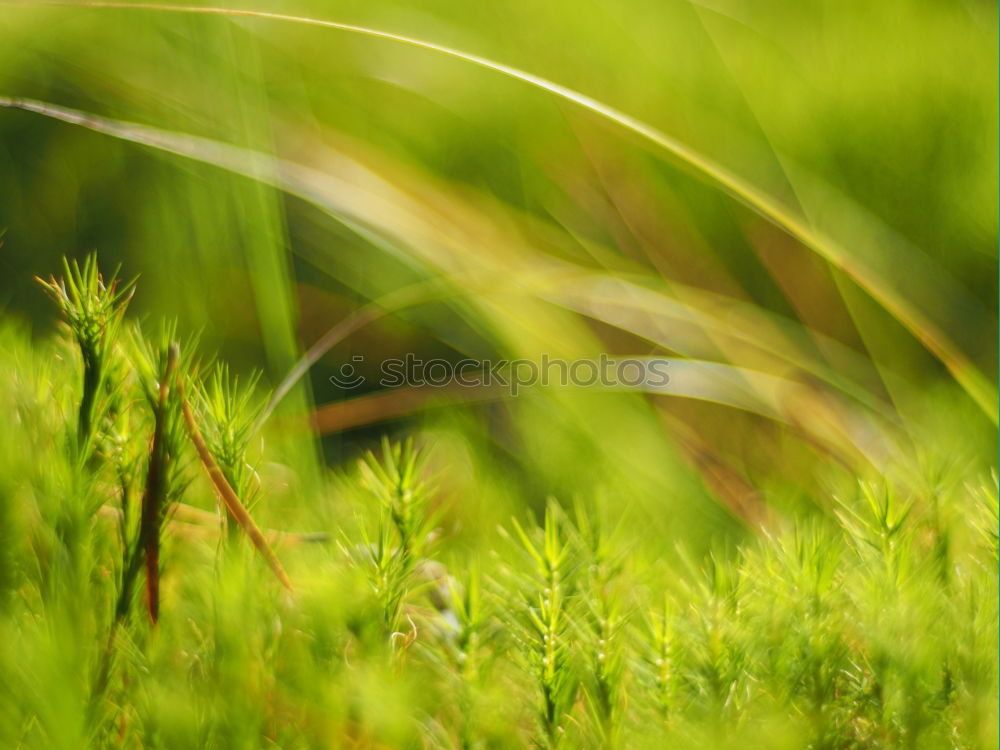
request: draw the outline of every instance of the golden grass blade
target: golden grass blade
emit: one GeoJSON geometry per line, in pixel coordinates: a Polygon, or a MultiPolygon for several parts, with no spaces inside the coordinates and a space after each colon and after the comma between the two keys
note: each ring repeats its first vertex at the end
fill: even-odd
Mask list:
{"type": "MultiPolygon", "coordinates": [[[[886,309],[940,361],[994,423],[998,421],[996,392],[991,383],[938,326],[883,278],[830,237],[812,227],[809,221],[763,190],[704,155],[648,124],[582,93],[522,70],[480,56],[415,38],[371,28],[308,17],[262,11],[204,6],[169,5],[152,3],[97,2],[56,2],[12,3],[12,5],[74,7],[153,11],[261,19],[301,24],[343,31],[403,44],[441,54],[491,70],[541,89],[583,108],[638,135],[671,155],[694,172],[719,187],[844,272],[886,309]]],[[[9,99],[0,99],[0,106],[18,106],[9,99]]]]}
{"type": "Polygon", "coordinates": [[[777,318],[751,304],[694,289],[671,281],[670,289],[653,287],[647,279],[635,280],[625,277],[581,270],[574,276],[563,274],[544,287],[548,290],[540,293],[548,300],[593,319],[637,335],[664,348],[695,359],[705,359],[708,347],[717,347],[725,352],[729,362],[766,370],[793,377],[803,373],[818,378],[887,419],[893,419],[890,407],[853,379],[869,373],[870,363],[851,349],[794,321],[777,318]],[[836,354],[838,367],[831,367],[806,351],[800,341],[808,336],[821,341],[826,349],[836,354]]]}
{"type": "MultiPolygon", "coordinates": [[[[369,234],[364,225],[365,220],[377,212],[370,200],[375,196],[359,195],[332,202],[330,196],[344,198],[347,185],[331,175],[259,152],[196,136],[164,130],[139,124],[113,120],[72,109],[28,99],[0,97],[0,106],[19,108],[85,127],[118,138],[198,160],[271,184],[327,210],[340,221],[364,234],[369,234]]],[[[995,393],[984,375],[939,332],[928,321],[926,327],[906,325],[916,337],[945,364],[956,379],[990,418],[996,423],[997,417],[995,393]]],[[[893,291],[898,306],[909,308],[913,306],[893,291]]],[[[906,323],[905,317],[894,313],[901,323],[906,323]]],[[[923,318],[914,308],[912,315],[923,318]]],[[[842,269],[857,280],[842,264],[842,269]]]]}
{"type": "MultiPolygon", "coordinates": [[[[302,166],[276,157],[208,139],[132,123],[110,120],[42,102],[17,99],[15,106],[74,123],[120,138],[208,163],[227,170],[266,181],[317,206],[339,220],[370,235],[368,228],[378,221],[377,231],[455,278],[463,276],[463,286],[468,292],[470,280],[480,275],[494,279],[494,292],[503,277],[496,274],[501,268],[512,277],[512,286],[534,297],[639,333],[604,305],[600,313],[592,307],[602,301],[594,292],[611,284],[622,292],[616,298],[616,306],[639,304],[660,314],[682,306],[682,315],[698,328],[718,331],[720,326],[697,309],[632,285],[622,291],[620,279],[583,274],[576,267],[550,259],[524,255],[516,265],[509,251],[500,260],[487,254],[476,255],[476,270],[455,271],[463,245],[453,241],[452,233],[461,238],[473,230],[464,224],[455,202],[433,203],[426,195],[421,203],[370,171],[357,169],[352,159],[350,173],[364,172],[365,178],[347,182],[322,171],[302,166]],[[435,235],[433,227],[446,220],[451,225],[444,235],[435,235]],[[428,253],[430,247],[438,248],[437,253],[428,253]]],[[[312,364],[344,337],[381,316],[380,309],[419,301],[419,290],[401,290],[345,319],[317,341],[280,385],[270,408],[312,364]]],[[[792,352],[774,352],[791,363],[840,387],[844,386],[792,352]]],[[[676,334],[665,339],[646,329],[640,333],[664,346],[697,358],[699,353],[677,348],[676,334]]],[[[757,345],[767,347],[769,341],[761,339],[757,345]]],[[[728,333],[740,335],[735,328],[728,333]]],[[[858,399],[857,388],[851,395],[858,399]]]]}

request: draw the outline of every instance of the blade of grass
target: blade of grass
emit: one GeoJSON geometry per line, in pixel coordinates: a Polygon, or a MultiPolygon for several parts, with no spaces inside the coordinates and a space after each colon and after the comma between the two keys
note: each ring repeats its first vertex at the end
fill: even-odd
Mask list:
{"type": "MultiPolygon", "coordinates": [[[[309,17],[260,11],[204,6],[177,6],[152,3],[92,2],[56,2],[5,3],[28,7],[42,6],[153,11],[262,19],[301,24],[344,31],[403,44],[445,55],[494,71],[536,87],[575,104],[636,134],[668,153],[699,176],[714,184],[844,272],[887,310],[943,364],[994,424],[998,422],[997,396],[992,384],[938,326],[883,278],[830,237],[812,227],[809,221],[763,190],[704,155],[648,124],[582,93],[522,70],[483,57],[416,38],[370,28],[309,17]]],[[[0,106],[18,106],[24,101],[0,96],[0,106]]]]}
{"type": "MultiPolygon", "coordinates": [[[[32,100],[0,97],[0,106],[16,107],[75,124],[122,139],[213,164],[221,168],[258,179],[270,181],[287,192],[322,207],[343,223],[363,233],[367,233],[363,227],[364,217],[345,214],[342,206],[333,206],[325,196],[325,186],[332,178],[322,172],[258,152],[205,138],[163,130],[139,124],[107,119],[84,112],[32,100]]],[[[996,423],[995,395],[985,376],[948,342],[943,349],[934,344],[938,339],[932,332],[927,336],[908,325],[912,333],[939,357],[960,384],[989,418],[996,423]]],[[[341,334],[350,333],[349,329],[335,333],[331,332],[331,340],[336,342],[341,334]]],[[[297,380],[303,372],[301,361],[295,370],[297,380]]],[[[316,346],[311,356],[317,356],[322,347],[316,346]]],[[[905,320],[897,314],[896,318],[905,324],[905,320]]]]}
{"type": "Polygon", "coordinates": [[[440,284],[438,278],[424,282],[420,282],[395,291],[362,307],[332,327],[308,349],[275,389],[271,398],[257,421],[258,429],[269,417],[283,398],[316,362],[335,346],[350,335],[383,317],[405,308],[433,300],[457,295],[463,293],[459,289],[441,291],[434,288],[440,284]]]}

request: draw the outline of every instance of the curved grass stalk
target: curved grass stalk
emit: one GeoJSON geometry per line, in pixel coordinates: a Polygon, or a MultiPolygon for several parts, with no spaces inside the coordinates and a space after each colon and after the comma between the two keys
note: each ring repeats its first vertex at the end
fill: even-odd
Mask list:
{"type": "MultiPolygon", "coordinates": [[[[75,124],[122,139],[214,165],[232,172],[263,181],[321,207],[347,226],[364,235],[372,234],[366,227],[370,212],[361,204],[347,207],[331,205],[330,196],[344,186],[324,172],[263,153],[202,137],[165,130],[136,123],[113,120],[88,113],[34,100],[0,97],[0,106],[11,106],[75,124]]],[[[345,336],[381,316],[374,307],[359,311],[357,319],[348,319],[327,334],[308,351],[276,393],[283,395],[322,354],[345,336]]],[[[966,374],[981,384],[982,397],[976,401],[993,420],[997,413],[986,408],[992,393],[984,377],[969,363],[969,369],[966,374]]],[[[956,378],[973,397],[974,393],[956,374],[956,378]]],[[[267,410],[268,414],[277,403],[275,399],[267,410]]]]}
{"type": "MultiPolygon", "coordinates": [[[[7,101],[20,108],[86,127],[120,139],[190,158],[239,174],[255,178],[311,203],[351,228],[367,236],[373,233],[368,227],[387,212],[411,215],[417,210],[408,203],[398,204],[405,196],[399,194],[371,203],[371,195],[358,199],[357,184],[344,182],[322,171],[259,152],[205,138],[134,123],[113,120],[43,102],[19,99],[7,101]]],[[[433,284],[443,279],[437,278],[395,291],[365,306],[332,328],[311,346],[279,386],[257,425],[270,415],[278,402],[312,365],[339,341],[395,309],[402,308],[428,300],[433,284]]],[[[579,314],[594,316],[589,303],[595,301],[591,292],[565,295],[582,281],[592,277],[566,267],[558,263],[551,262],[540,266],[536,263],[524,268],[518,278],[522,289],[525,282],[541,299],[579,314]]],[[[841,378],[831,378],[828,369],[768,346],[766,341],[756,341],[758,346],[815,375],[877,411],[882,411],[841,378]]],[[[420,254],[421,250],[406,238],[407,229],[421,238],[427,234],[423,225],[404,221],[405,226],[380,226],[381,230],[420,254]]],[[[449,277],[468,279],[496,271],[487,266],[474,271],[450,270],[449,277]]],[[[697,325],[715,329],[722,323],[698,313],[697,325]]],[[[440,268],[452,265],[448,258],[434,256],[425,258],[440,268]]],[[[606,315],[596,317],[618,327],[631,328],[606,315]]],[[[651,290],[645,290],[630,306],[657,294],[651,290]]],[[[622,284],[623,280],[597,274],[592,278],[622,284]]],[[[660,345],[675,348],[677,342],[654,337],[660,345]]],[[[688,317],[697,313],[690,305],[682,305],[688,317]]],[[[629,292],[634,295],[642,290],[633,285],[629,292]]],[[[662,299],[670,308],[678,303],[662,299]]],[[[443,289],[440,295],[449,296],[443,289]]]]}
{"type": "Polygon", "coordinates": [[[310,368],[335,346],[349,336],[389,314],[433,300],[463,295],[461,290],[434,291],[439,279],[435,278],[403,287],[365,305],[329,329],[305,352],[293,368],[278,385],[256,423],[255,430],[265,423],[279,403],[310,368]]]}
{"type": "MultiPolygon", "coordinates": [[[[993,422],[998,423],[998,408],[995,390],[987,378],[961,350],[922,312],[880,276],[826,234],[812,227],[807,219],[781,203],[778,199],[685,144],[642,121],[589,96],[536,75],[477,55],[416,38],[361,26],[307,17],[263,11],[205,6],[166,5],[157,3],[95,2],[56,2],[50,1],[10,4],[25,6],[77,7],[181,13],[260,19],[300,24],[343,31],[402,44],[448,56],[502,74],[553,94],[640,136],[672,156],[699,176],[714,184],[845,273],[887,310],[939,360],[993,422]]],[[[0,97],[0,106],[18,106],[18,100],[0,97]]]]}
{"type": "Polygon", "coordinates": [[[638,278],[584,270],[569,274],[557,266],[540,270],[536,279],[539,297],[568,310],[641,337],[666,349],[695,360],[705,358],[705,345],[710,343],[725,349],[722,339],[763,353],[795,371],[805,372],[831,386],[887,420],[894,420],[889,406],[836,369],[824,364],[797,345],[796,337],[811,336],[857,369],[867,361],[844,345],[798,322],[790,322],[740,301],[671,282],[670,289],[651,287],[638,278]],[[677,335],[677,325],[698,327],[698,337],[677,335]],[[732,322],[734,311],[738,313],[739,325],[732,322]]]}
{"type": "MultiPolygon", "coordinates": [[[[351,203],[354,185],[334,184],[326,173],[266,154],[207,139],[131,123],[110,120],[40,102],[21,100],[23,108],[79,124],[122,139],[202,161],[236,173],[256,177],[316,205],[348,226],[366,227],[387,207],[394,211],[413,212],[412,206],[383,201],[374,207],[364,202],[351,203]]],[[[341,340],[393,310],[426,301],[439,278],[398,290],[362,308],[336,325],[313,344],[279,386],[258,423],[258,427],[272,413],[278,402],[314,363],[341,340]]],[[[518,278],[543,299],[577,313],[595,316],[589,302],[581,307],[583,300],[595,301],[592,292],[565,295],[591,276],[575,271],[557,263],[529,265],[518,278]],[[553,287],[553,279],[562,281],[553,287]]],[[[761,339],[756,345],[815,375],[877,411],[883,411],[858,391],[813,363],[766,346],[767,342],[761,339]]],[[[629,295],[642,294],[628,304],[634,305],[656,294],[631,285],[629,295]]],[[[490,273],[490,267],[474,272],[455,272],[450,276],[466,280],[490,273]]],[[[714,330],[721,324],[699,313],[696,323],[714,330]]],[[[612,325],[629,329],[628,325],[605,314],[596,316],[612,325]]],[[[654,336],[652,340],[668,348],[676,348],[677,342],[654,336]]],[[[596,274],[592,279],[623,284],[624,280],[596,274]]],[[[403,229],[387,229],[405,243],[403,229]]],[[[744,409],[742,397],[737,404],[725,399],[717,401],[744,409]]],[[[422,227],[410,224],[406,227],[422,236],[422,227]]],[[[683,304],[688,316],[697,314],[693,308],[683,304]]],[[[752,379],[743,385],[760,385],[760,380],[752,379]]],[[[449,265],[440,258],[433,258],[436,265],[449,265]]]]}

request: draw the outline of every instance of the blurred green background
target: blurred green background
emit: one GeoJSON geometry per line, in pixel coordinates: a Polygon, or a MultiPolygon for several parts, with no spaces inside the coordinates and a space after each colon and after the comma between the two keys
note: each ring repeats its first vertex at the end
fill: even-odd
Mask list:
{"type": "MultiPolygon", "coordinates": [[[[978,468],[996,465],[994,424],[915,335],[846,274],[683,163],[626,129],[543,90],[445,54],[355,33],[276,20],[129,9],[0,5],[0,97],[23,97],[169,133],[187,157],[32,112],[0,108],[0,310],[47,336],[55,317],[31,277],[57,271],[59,258],[97,250],[102,263],[141,277],[134,312],[175,316],[239,369],[261,368],[273,386],[326,331],[371,301],[422,282],[427,297],[364,326],[326,353],[278,413],[289,424],[320,407],[323,460],[339,464],[386,430],[425,428],[449,449],[454,476],[475,476],[476,497],[468,502],[468,522],[485,532],[514,505],[584,494],[636,509],[660,531],[702,540],[774,509],[823,507],[825,493],[839,481],[910,465],[910,448],[933,445],[978,468]],[[336,388],[327,378],[358,352],[372,365],[385,357],[595,356],[601,352],[694,358],[764,372],[792,385],[764,397],[769,409],[735,409],[716,398],[559,391],[470,405],[436,394],[437,409],[369,399],[360,411],[321,411],[326,406],[367,396],[336,388]],[[194,137],[244,147],[234,171],[219,168],[216,147],[194,137]]],[[[997,364],[997,15],[995,4],[975,1],[693,2],[647,0],[595,3],[424,2],[258,3],[259,9],[377,28],[468,52],[555,81],[653,126],[747,181],[823,233],[947,337],[993,389],[997,364]]],[[[295,427],[286,436],[291,462],[316,462],[311,440],[295,427]]]]}

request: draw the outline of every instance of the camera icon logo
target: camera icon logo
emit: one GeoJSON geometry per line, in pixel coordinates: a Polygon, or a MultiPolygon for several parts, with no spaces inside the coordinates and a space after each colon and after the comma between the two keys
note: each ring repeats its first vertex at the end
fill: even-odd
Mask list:
{"type": "Polygon", "coordinates": [[[353,355],[350,362],[344,363],[336,374],[330,376],[328,381],[341,388],[347,390],[355,388],[361,385],[365,382],[365,378],[355,369],[355,364],[361,364],[364,360],[364,355],[353,355]]]}

